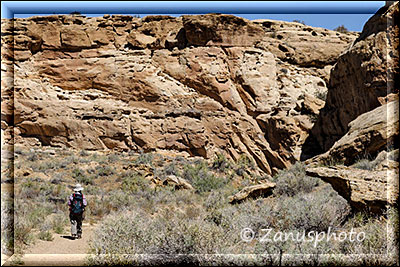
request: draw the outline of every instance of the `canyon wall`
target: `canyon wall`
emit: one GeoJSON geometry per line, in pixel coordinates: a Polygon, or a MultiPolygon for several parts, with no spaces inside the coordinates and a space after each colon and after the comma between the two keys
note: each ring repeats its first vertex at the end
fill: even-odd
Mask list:
{"type": "Polygon", "coordinates": [[[237,159],[242,153],[253,159],[264,172],[272,175],[277,169],[287,167],[300,158],[302,147],[324,103],[330,70],[340,56],[359,35],[353,32],[343,33],[296,23],[267,20],[251,21],[230,15],[208,14],[182,16],[178,18],[166,16],[149,16],[142,18],[120,15],[88,18],[80,15],[65,15],[41,16],[22,19],[2,20],[2,134],[7,142],[32,146],[71,147],[90,150],[105,150],[110,149],[144,151],[167,150],[184,152],[188,155],[208,158],[223,152],[228,158],[237,159]]]}

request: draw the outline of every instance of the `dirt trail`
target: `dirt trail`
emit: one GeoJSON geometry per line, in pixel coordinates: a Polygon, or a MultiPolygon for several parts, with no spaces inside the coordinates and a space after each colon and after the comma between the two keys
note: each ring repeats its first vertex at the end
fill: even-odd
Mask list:
{"type": "Polygon", "coordinates": [[[83,234],[81,239],[72,240],[70,236],[70,227],[65,228],[64,234],[53,234],[53,240],[51,241],[36,240],[35,244],[34,244],[26,250],[22,260],[26,266],[83,266],[85,259],[88,255],[89,241],[93,235],[93,231],[96,226],[85,223],[82,224],[83,234]]]}

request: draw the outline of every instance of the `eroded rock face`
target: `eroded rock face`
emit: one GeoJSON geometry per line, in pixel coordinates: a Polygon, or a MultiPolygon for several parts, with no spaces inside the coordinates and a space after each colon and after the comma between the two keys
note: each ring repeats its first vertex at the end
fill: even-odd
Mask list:
{"type": "Polygon", "coordinates": [[[353,33],[344,34],[294,23],[263,21],[250,21],[229,15],[208,14],[199,16],[185,16],[178,18],[166,16],[149,16],[142,19],[119,15],[90,18],[72,15],[38,17],[2,21],[2,136],[9,140],[14,126],[15,142],[27,145],[66,147],[94,150],[112,149],[125,150],[172,150],[184,152],[188,155],[209,158],[222,151],[230,159],[238,159],[242,153],[253,159],[259,168],[270,174],[299,160],[302,146],[324,101],[317,98],[325,93],[330,70],[335,61],[357,36],[353,33]]]}
{"type": "Polygon", "coordinates": [[[306,159],[326,151],[349,130],[349,123],[363,113],[370,111],[393,99],[393,95],[398,95],[399,67],[398,63],[399,59],[398,53],[399,37],[399,2],[392,5],[383,7],[366,23],[362,32],[348,51],[341,55],[332,70],[328,86],[329,90],[325,106],[321,111],[318,120],[315,124],[308,139],[303,148],[302,159],[306,159]]]}
{"type": "Polygon", "coordinates": [[[349,124],[349,131],[340,139],[326,152],[306,161],[310,163],[315,162],[325,164],[329,164],[329,162],[341,162],[347,165],[351,165],[357,160],[367,156],[374,157],[381,151],[385,149],[389,146],[394,147],[398,147],[399,127],[399,101],[396,100],[361,115],[351,122],[349,124]]]}

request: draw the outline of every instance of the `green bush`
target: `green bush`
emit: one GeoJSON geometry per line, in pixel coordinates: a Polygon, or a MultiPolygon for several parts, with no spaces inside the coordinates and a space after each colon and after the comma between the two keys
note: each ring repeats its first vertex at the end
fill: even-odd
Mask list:
{"type": "Polygon", "coordinates": [[[14,238],[15,242],[16,242],[27,245],[33,240],[33,237],[31,232],[32,228],[31,224],[25,219],[22,217],[17,217],[15,221],[14,232],[14,238]]]}
{"type": "Polygon", "coordinates": [[[110,176],[114,174],[115,174],[115,172],[113,168],[109,166],[102,166],[98,165],[100,166],[96,166],[97,175],[100,176],[110,176]]]}
{"type": "Polygon", "coordinates": [[[120,160],[120,156],[117,154],[116,154],[112,153],[114,154],[109,154],[108,157],[108,162],[111,163],[119,162],[120,160]]]}
{"type": "Polygon", "coordinates": [[[75,180],[79,181],[78,180],[84,179],[84,175],[85,177],[86,175],[85,171],[79,168],[74,168],[72,171],[72,176],[75,180]]]}
{"type": "Polygon", "coordinates": [[[341,33],[347,33],[348,31],[348,29],[343,25],[341,25],[339,26],[335,28],[334,27],[334,31],[337,31],[341,33]]]}
{"type": "Polygon", "coordinates": [[[81,150],[79,154],[81,157],[86,157],[90,155],[86,150],[81,150]]]}
{"type": "Polygon", "coordinates": [[[304,21],[302,20],[294,19],[293,22],[302,23],[300,24],[306,25],[304,21]]]}
{"type": "Polygon", "coordinates": [[[38,238],[41,240],[47,241],[51,241],[54,240],[54,239],[51,232],[47,230],[43,231],[40,231],[38,234],[38,238]]]}
{"type": "Polygon", "coordinates": [[[180,171],[178,167],[177,163],[174,159],[174,161],[162,167],[158,168],[155,169],[154,174],[157,177],[161,179],[163,179],[167,176],[171,175],[180,176],[180,171]]]}
{"type": "Polygon", "coordinates": [[[223,154],[218,153],[212,164],[212,169],[222,172],[223,172],[227,169],[231,168],[231,163],[226,158],[223,154]]]}
{"type": "Polygon", "coordinates": [[[200,193],[207,192],[218,189],[222,188],[227,183],[227,179],[217,177],[210,172],[207,165],[206,161],[202,161],[196,163],[193,165],[188,164],[184,166],[183,178],[190,182],[196,190],[196,191],[200,193]]]}
{"type": "Polygon", "coordinates": [[[149,183],[143,176],[138,173],[131,173],[127,172],[123,174],[122,183],[122,190],[126,192],[134,193],[148,189],[149,185],[149,183]]]}
{"type": "Polygon", "coordinates": [[[254,161],[250,159],[247,155],[244,154],[239,157],[239,158],[236,162],[236,166],[234,167],[236,174],[240,176],[244,176],[247,171],[250,170],[255,170],[255,165],[254,161]]]}
{"type": "Polygon", "coordinates": [[[33,179],[30,178],[25,181],[26,182],[21,183],[21,190],[17,197],[23,199],[31,199],[35,198],[39,195],[40,191],[40,187],[38,183],[34,182],[33,179]]]}
{"type": "Polygon", "coordinates": [[[52,229],[55,233],[59,234],[63,234],[64,233],[64,229],[68,222],[68,220],[66,214],[58,214],[54,216],[52,222],[52,229]]]}
{"type": "Polygon", "coordinates": [[[154,158],[154,157],[153,153],[142,153],[136,158],[138,159],[134,160],[134,164],[139,165],[139,164],[143,164],[147,165],[152,166],[154,158]]]}

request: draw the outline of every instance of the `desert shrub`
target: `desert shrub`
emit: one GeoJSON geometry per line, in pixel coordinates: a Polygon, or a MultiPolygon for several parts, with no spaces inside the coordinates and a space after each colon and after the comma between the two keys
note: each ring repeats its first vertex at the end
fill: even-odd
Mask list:
{"type": "Polygon", "coordinates": [[[44,197],[45,198],[49,197],[50,196],[60,195],[64,193],[65,189],[63,188],[61,184],[56,185],[52,183],[45,183],[39,178],[29,178],[24,181],[20,186],[20,190],[17,194],[17,197],[21,199],[28,199],[39,200],[44,197]]]}
{"type": "Polygon", "coordinates": [[[51,230],[52,226],[50,225],[52,224],[47,221],[44,222],[44,223],[40,225],[39,229],[38,238],[45,241],[52,241],[54,239],[50,230],[51,230]]]}
{"type": "Polygon", "coordinates": [[[47,241],[51,241],[54,240],[54,239],[51,232],[48,230],[44,230],[46,231],[40,231],[38,234],[38,238],[41,240],[47,241]]]}
{"type": "Polygon", "coordinates": [[[227,183],[226,179],[217,177],[210,172],[207,165],[206,161],[201,161],[194,164],[195,165],[188,164],[184,166],[183,178],[189,181],[193,185],[197,192],[202,193],[221,188],[227,183]]]}
{"type": "Polygon", "coordinates": [[[56,173],[51,180],[51,183],[54,184],[58,185],[64,182],[65,182],[63,175],[60,173],[56,173]]]}
{"type": "Polygon", "coordinates": [[[223,252],[219,247],[224,244],[223,242],[215,242],[215,240],[221,241],[226,240],[225,235],[221,228],[213,224],[200,219],[191,220],[180,216],[179,214],[166,211],[152,218],[140,211],[123,212],[109,215],[102,223],[96,232],[91,245],[91,252],[97,255],[105,254],[110,256],[101,263],[114,264],[120,264],[125,261],[117,254],[163,254],[163,258],[159,258],[158,264],[166,263],[164,256],[180,254],[202,254],[223,252]],[[114,227],[118,224],[118,228],[114,227]]]}
{"type": "Polygon", "coordinates": [[[373,170],[376,166],[375,162],[367,159],[361,159],[351,166],[359,169],[368,170],[373,170]]]}
{"type": "Polygon", "coordinates": [[[30,178],[20,184],[21,189],[18,195],[17,196],[18,198],[27,199],[31,199],[35,198],[39,195],[40,189],[40,187],[38,183],[34,182],[32,178],[30,178]]]}
{"type": "Polygon", "coordinates": [[[296,19],[294,19],[293,22],[302,23],[300,24],[306,25],[304,21],[296,19]]]}
{"type": "Polygon", "coordinates": [[[162,167],[156,168],[154,172],[154,175],[162,179],[170,175],[180,176],[180,172],[177,164],[175,160],[174,161],[162,167]]]}
{"type": "Polygon", "coordinates": [[[153,153],[142,153],[134,160],[134,164],[143,164],[147,165],[152,166],[154,158],[154,157],[153,153]]]}
{"type": "Polygon", "coordinates": [[[214,176],[212,173],[202,173],[195,177],[193,181],[193,185],[199,193],[205,192],[208,192],[223,187],[226,183],[225,179],[214,176]]]}
{"type": "Polygon", "coordinates": [[[85,186],[85,190],[86,194],[93,195],[99,195],[102,189],[101,188],[101,187],[89,184],[90,185],[85,186]]]}
{"type": "Polygon", "coordinates": [[[104,203],[104,197],[102,197],[94,196],[93,198],[92,196],[90,203],[88,203],[88,205],[85,212],[86,212],[87,216],[96,216],[101,217],[106,214],[108,214],[110,210],[105,210],[109,207],[104,203]]]}
{"type": "Polygon", "coordinates": [[[27,155],[26,159],[31,162],[35,162],[35,161],[39,160],[39,156],[38,156],[37,152],[33,151],[29,151],[27,154],[27,155]]]}
{"type": "Polygon", "coordinates": [[[19,242],[18,243],[27,245],[33,241],[33,236],[31,232],[32,228],[31,224],[23,218],[21,217],[17,217],[15,221],[14,230],[14,238],[15,242],[19,242]]]}
{"type": "Polygon", "coordinates": [[[94,183],[95,176],[93,175],[89,175],[87,174],[82,176],[77,179],[76,179],[78,183],[82,184],[83,185],[93,185],[94,183]]]}
{"type": "Polygon", "coordinates": [[[347,33],[348,31],[348,29],[343,25],[341,25],[337,27],[332,30],[342,33],[347,33]]]}
{"type": "Polygon", "coordinates": [[[64,229],[68,222],[68,219],[66,215],[67,214],[56,214],[53,218],[51,222],[52,228],[53,231],[58,234],[62,234],[64,233],[64,229]]]}
{"type": "Polygon", "coordinates": [[[120,156],[118,154],[112,153],[114,154],[110,154],[109,153],[108,158],[109,163],[114,163],[120,161],[120,156]]]}
{"type": "Polygon", "coordinates": [[[239,158],[236,162],[234,169],[237,175],[242,176],[245,174],[248,169],[253,170],[255,169],[255,164],[248,156],[243,154],[239,158]]]}
{"type": "Polygon", "coordinates": [[[10,194],[2,192],[1,195],[1,250],[3,254],[11,255],[13,250],[14,242],[14,223],[13,219],[14,207],[13,203],[14,203],[12,196],[10,194]]]}
{"type": "Polygon", "coordinates": [[[225,155],[218,153],[216,156],[216,157],[212,163],[212,169],[217,170],[221,172],[223,172],[231,167],[231,163],[226,159],[225,155]]]}
{"type": "Polygon", "coordinates": [[[342,159],[335,157],[328,157],[328,159],[324,160],[324,162],[320,165],[323,166],[327,166],[325,167],[334,166],[343,165],[344,163],[343,159],[342,159]]]}
{"type": "Polygon", "coordinates": [[[179,170],[176,163],[174,162],[173,162],[169,164],[164,167],[164,171],[165,175],[179,175],[179,170]]]}
{"type": "Polygon", "coordinates": [[[64,169],[68,168],[66,167],[72,162],[67,161],[69,160],[65,158],[65,159],[60,160],[59,163],[59,168],[64,169]]]}
{"type": "Polygon", "coordinates": [[[36,226],[42,223],[48,215],[52,213],[53,209],[54,208],[50,205],[52,204],[48,204],[41,206],[37,206],[33,205],[30,207],[29,212],[26,217],[29,222],[30,222],[32,226],[36,226]]]}
{"type": "Polygon", "coordinates": [[[212,191],[207,197],[207,198],[204,203],[204,207],[205,207],[207,211],[225,206],[228,203],[226,195],[219,191],[212,191]]]}
{"type": "MultiPolygon", "coordinates": [[[[360,242],[351,242],[348,240],[340,244],[340,251],[345,254],[386,254],[388,247],[388,231],[387,226],[385,221],[381,221],[376,218],[371,217],[364,215],[360,215],[364,219],[361,223],[357,221],[357,232],[365,232],[365,239],[360,242]]],[[[346,229],[353,228],[354,224],[353,220],[349,220],[346,224],[346,229]]]]}
{"type": "Polygon", "coordinates": [[[85,171],[79,168],[74,168],[72,171],[72,177],[76,180],[78,181],[79,180],[83,179],[86,174],[85,175],[85,171]]]}
{"type": "Polygon", "coordinates": [[[314,188],[320,184],[320,179],[312,177],[306,175],[305,170],[305,164],[298,162],[292,166],[288,169],[282,170],[278,172],[279,173],[272,178],[276,184],[276,186],[273,192],[274,196],[293,196],[300,193],[307,193],[311,192],[314,188]]]}
{"type": "Polygon", "coordinates": [[[45,173],[49,171],[50,170],[54,170],[59,168],[60,164],[57,162],[53,160],[43,160],[37,165],[32,165],[32,169],[35,171],[39,172],[43,172],[45,173]]]}
{"type": "Polygon", "coordinates": [[[363,225],[368,221],[368,214],[364,212],[358,212],[354,213],[350,216],[349,217],[346,223],[346,224],[350,229],[351,227],[356,228],[360,227],[363,225]]]}
{"type": "Polygon", "coordinates": [[[71,164],[77,164],[79,163],[79,159],[74,155],[70,155],[70,156],[64,158],[63,165],[66,165],[67,166],[71,164]]]}
{"type": "Polygon", "coordinates": [[[108,192],[104,192],[99,190],[99,192],[96,196],[92,196],[88,202],[88,206],[86,210],[87,215],[90,216],[102,217],[109,214],[110,212],[120,210],[127,207],[137,205],[138,200],[137,196],[130,193],[132,192],[128,192],[121,190],[115,190],[108,192]]]}
{"type": "Polygon", "coordinates": [[[113,168],[109,166],[103,166],[97,165],[99,166],[96,166],[97,175],[100,176],[110,176],[114,174],[115,173],[113,168]]]}
{"type": "Polygon", "coordinates": [[[313,231],[327,231],[329,227],[336,227],[345,220],[345,219],[350,212],[350,208],[347,202],[328,186],[327,186],[308,194],[297,194],[292,197],[281,197],[274,208],[274,215],[277,222],[277,228],[281,229],[313,231]]]}
{"type": "Polygon", "coordinates": [[[134,193],[140,191],[146,190],[148,188],[149,184],[149,183],[143,176],[138,173],[133,172],[127,172],[123,174],[122,183],[122,190],[126,192],[134,193]]]}
{"type": "Polygon", "coordinates": [[[90,155],[86,150],[81,150],[79,153],[80,156],[82,157],[86,157],[90,155]]]}

